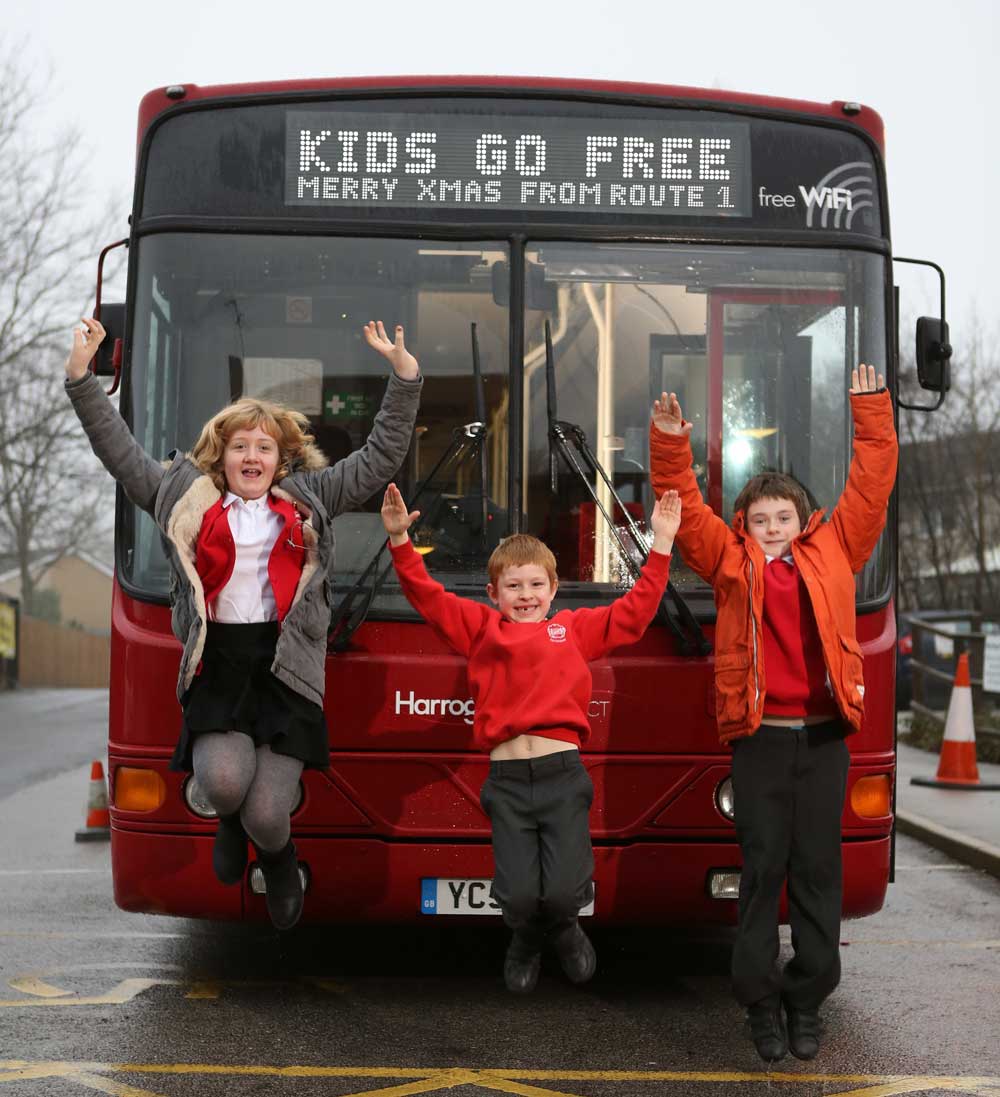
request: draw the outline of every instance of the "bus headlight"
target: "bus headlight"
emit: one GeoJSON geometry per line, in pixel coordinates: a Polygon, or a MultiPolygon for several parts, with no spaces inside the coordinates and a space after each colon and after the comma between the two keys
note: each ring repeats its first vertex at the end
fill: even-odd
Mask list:
{"type": "Polygon", "coordinates": [[[195,814],[202,818],[217,818],[217,812],[211,805],[192,774],[185,783],[183,790],[184,799],[189,809],[195,814]]]}
{"type": "Polygon", "coordinates": [[[734,803],[733,784],[731,776],[727,776],[719,784],[716,789],[715,798],[717,808],[722,815],[729,821],[733,821],[734,817],[734,803]]]}
{"type": "Polygon", "coordinates": [[[736,900],[739,896],[741,873],[740,869],[711,869],[708,875],[708,890],[710,898],[722,900],[736,900]]]}
{"type": "MultiPolygon", "coordinates": [[[[192,812],[202,818],[209,819],[217,817],[217,811],[212,807],[193,775],[184,783],[183,794],[185,802],[192,812]]],[[[304,798],[304,790],[301,782],[299,782],[296,793],[296,797],[290,813],[294,814],[302,805],[304,798]]]]}

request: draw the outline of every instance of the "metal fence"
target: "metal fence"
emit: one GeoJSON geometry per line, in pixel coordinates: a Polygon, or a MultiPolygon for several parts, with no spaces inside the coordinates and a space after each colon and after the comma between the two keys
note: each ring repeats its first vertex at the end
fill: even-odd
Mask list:
{"type": "Polygon", "coordinates": [[[901,619],[909,622],[912,632],[912,653],[910,667],[912,686],[911,709],[942,724],[955,673],[958,657],[964,653],[968,655],[976,735],[1000,740],[1000,729],[986,723],[987,715],[996,713],[1000,695],[983,690],[983,672],[986,638],[1000,631],[1000,625],[977,612],[968,610],[909,612],[901,619]],[[944,704],[936,706],[930,702],[936,697],[939,701],[944,696],[944,704]]]}

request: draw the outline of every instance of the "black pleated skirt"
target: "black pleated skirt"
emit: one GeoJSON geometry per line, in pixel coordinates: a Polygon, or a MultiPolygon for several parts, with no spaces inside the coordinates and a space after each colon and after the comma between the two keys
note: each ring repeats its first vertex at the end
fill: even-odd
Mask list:
{"type": "Polygon", "coordinates": [[[228,624],[209,622],[201,669],[182,701],[183,717],[180,737],[170,765],[171,770],[191,771],[193,743],[199,734],[237,730],[251,737],[256,746],[269,745],[273,752],[300,759],[307,768],[326,768],[329,763],[328,735],[323,710],[277,679],[271,672],[279,630],[278,623],[228,624]]]}

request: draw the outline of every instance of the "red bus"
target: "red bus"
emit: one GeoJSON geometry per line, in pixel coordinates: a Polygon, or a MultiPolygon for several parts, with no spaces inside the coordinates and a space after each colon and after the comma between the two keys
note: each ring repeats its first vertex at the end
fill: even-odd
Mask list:
{"type": "MultiPolygon", "coordinates": [[[[652,397],[675,390],[693,427],[696,470],[709,504],[728,519],[739,486],[764,466],[794,473],[825,508],[841,493],[850,457],[849,372],[858,360],[883,364],[895,392],[897,341],[880,117],[855,103],[820,104],[674,87],[561,80],[430,77],[161,88],[142,99],[125,306],[103,306],[121,376],[121,409],[143,447],[157,457],[191,445],[206,417],[240,393],[283,399],[310,416],[319,444],[334,461],[364,443],[386,378],[359,338],[369,318],[404,323],[426,379],[414,439],[398,480],[408,501],[420,487],[424,522],[414,537],[432,574],[457,593],[485,599],[485,561],[500,537],[520,529],[541,535],[557,552],[562,606],[604,604],[629,586],[651,499],[647,434],[652,397]],[[586,459],[575,472],[549,429],[553,410],[586,459]],[[628,517],[640,528],[634,541],[620,535],[628,517]]],[[[378,499],[337,519],[337,563],[327,591],[337,632],[326,667],[330,769],[306,772],[291,826],[308,879],[306,921],[414,921],[429,916],[491,914],[489,828],[477,797],[489,760],[469,748],[472,711],[463,665],[412,611],[387,570],[378,499]]],[[[714,719],[711,591],[675,557],[675,594],[641,642],[593,665],[592,732],[583,754],[594,782],[595,919],[606,924],[733,922],[740,867],[726,749],[719,748],[714,719]]],[[[240,888],[221,887],[210,869],[214,818],[192,779],[166,769],[180,726],[174,688],[180,648],[170,634],[168,568],[153,521],[118,496],[109,749],[114,892],[122,909],[206,918],[266,919],[254,866],[240,888]]],[[[892,522],[857,583],[858,636],[865,657],[866,725],[851,741],[852,761],[843,823],[846,915],[879,910],[892,872],[896,533],[892,522]]]]}

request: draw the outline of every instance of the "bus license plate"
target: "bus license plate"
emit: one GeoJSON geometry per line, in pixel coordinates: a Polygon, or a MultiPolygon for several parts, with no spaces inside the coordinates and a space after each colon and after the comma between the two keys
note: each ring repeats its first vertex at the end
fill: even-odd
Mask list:
{"type": "MultiPolygon", "coordinates": [[[[484,915],[501,916],[500,908],[490,896],[491,879],[447,878],[423,878],[421,882],[421,913],[425,915],[484,915]]],[[[594,903],[592,899],[580,912],[580,916],[589,916],[594,914],[594,903]]]]}

